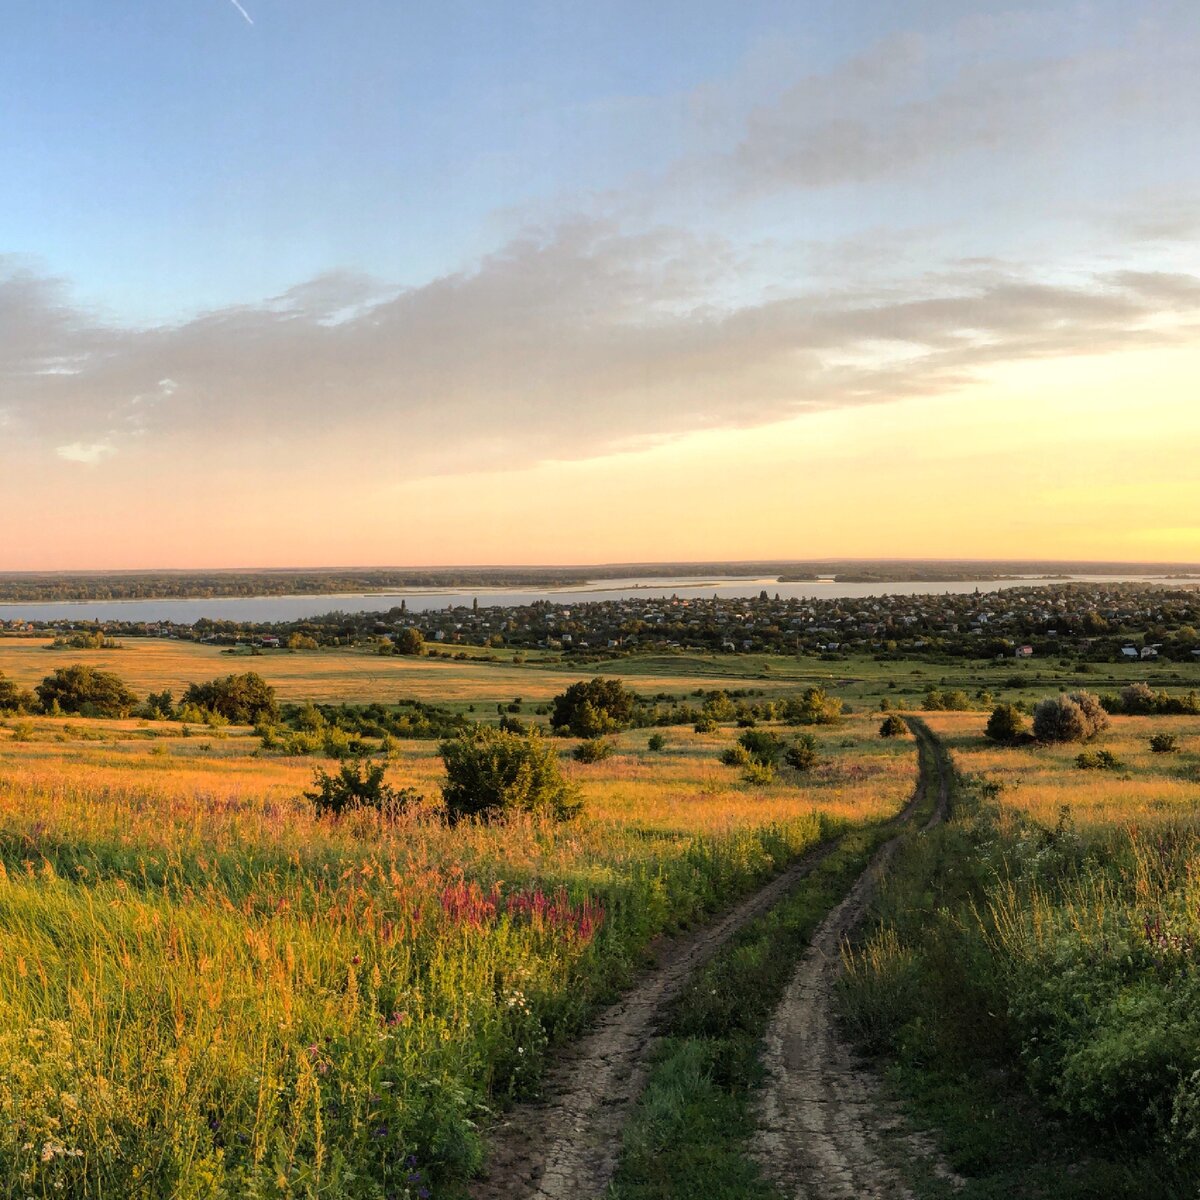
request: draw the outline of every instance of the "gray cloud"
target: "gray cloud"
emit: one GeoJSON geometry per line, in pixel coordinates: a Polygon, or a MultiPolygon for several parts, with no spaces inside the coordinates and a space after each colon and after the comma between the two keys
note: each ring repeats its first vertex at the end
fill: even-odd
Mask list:
{"type": "Polygon", "coordinates": [[[125,452],[218,456],[237,445],[305,444],[402,475],[518,466],[542,459],[590,457],[702,429],[759,425],[814,409],[888,401],[960,388],[991,363],[1161,344],[1194,336],[1200,281],[1189,275],[1123,271],[1067,284],[1016,274],[984,261],[881,290],[858,284],[733,305],[718,304],[719,280],[737,272],[728,247],[668,230],[629,236],[606,224],[579,221],[521,237],[468,270],[398,293],[374,282],[324,276],[267,302],[213,311],[175,326],[134,329],[104,324],[73,306],[62,283],[19,270],[0,278],[0,394],[7,417],[2,446],[41,447],[46,456],[105,470],[125,452]]]}
{"type": "Polygon", "coordinates": [[[1121,43],[1052,56],[1043,47],[1067,43],[1078,20],[1060,11],[989,18],[967,17],[933,35],[895,35],[825,72],[806,75],[781,86],[776,97],[751,109],[732,150],[693,160],[674,171],[671,182],[707,178],[744,194],[861,184],[905,177],[976,152],[986,155],[993,173],[1007,160],[1023,175],[1046,153],[1067,144],[1089,144],[1100,150],[1131,125],[1196,142],[1183,117],[1200,107],[1200,31],[1193,20],[1174,17],[1165,27],[1148,19],[1121,43]]]}

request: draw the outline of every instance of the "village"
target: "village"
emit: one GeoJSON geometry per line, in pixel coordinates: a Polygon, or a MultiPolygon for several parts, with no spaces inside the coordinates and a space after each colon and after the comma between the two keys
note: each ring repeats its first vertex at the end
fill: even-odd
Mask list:
{"type": "Polygon", "coordinates": [[[188,625],[173,623],[0,620],[0,634],[69,634],[73,631],[101,632],[110,637],[164,637],[264,652],[371,644],[381,651],[453,656],[469,647],[555,655],[583,663],[637,653],[687,651],[821,656],[834,659],[855,654],[900,657],[1038,658],[1050,656],[1088,661],[1200,661],[1200,590],[1135,584],[1014,587],[970,594],[884,595],[861,598],[797,599],[761,592],[757,598],[631,598],[585,603],[538,602],[514,606],[454,606],[422,612],[409,611],[405,602],[383,613],[341,613],[282,623],[251,623],[203,619],[188,625]]]}

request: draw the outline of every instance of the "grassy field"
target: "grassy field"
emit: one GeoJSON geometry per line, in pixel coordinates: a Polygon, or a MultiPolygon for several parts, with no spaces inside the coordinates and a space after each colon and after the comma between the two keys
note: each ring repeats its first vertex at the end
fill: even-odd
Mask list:
{"type": "MultiPolygon", "coordinates": [[[[155,1197],[414,1196],[471,1172],[481,1159],[479,1125],[494,1106],[535,1086],[548,1046],[577,1032],[594,1004],[630,977],[653,937],[717,910],[824,836],[879,821],[901,807],[916,777],[912,748],[878,739],[873,718],[862,716],[822,729],[816,769],[755,788],[715,758],[738,731],[667,730],[664,750],[650,753],[645,730],[620,734],[614,757],[588,767],[563,759],[587,801],[585,817],[561,826],[526,820],[456,829],[415,814],[391,825],[367,816],[318,821],[301,795],[312,779],[313,761],[263,756],[249,729],[185,732],[177,723],[21,717],[0,730],[0,1196],[155,1197]]],[[[211,675],[231,660],[170,644],[112,652],[108,663],[142,687],[159,686],[185,661],[192,677],[211,675]]],[[[436,797],[441,768],[432,742],[404,742],[388,768],[394,782],[436,797]]],[[[17,646],[11,655],[41,671],[50,653],[17,646]]],[[[398,672],[446,669],[396,662],[398,672]]]]}
{"type": "MultiPolygon", "coordinates": [[[[951,750],[958,774],[956,817],[947,828],[908,848],[878,900],[876,928],[850,959],[844,1004],[849,1028],[862,1046],[890,1061],[898,1086],[942,1132],[954,1166],[968,1178],[967,1200],[1001,1197],[1193,1197],[1200,1166],[1200,978],[1195,951],[1200,933],[1200,720],[1193,717],[1119,717],[1089,745],[996,747],[982,736],[983,717],[971,714],[929,714],[929,724],[951,750]],[[1113,769],[1080,769],[1076,759],[1084,750],[1112,754],[1113,769]],[[1148,741],[1156,733],[1174,734],[1177,751],[1153,754],[1148,741]]],[[[931,1179],[925,1194],[950,1193],[931,1179]]]]}
{"type": "Polygon", "coordinates": [[[514,663],[512,650],[495,652],[499,661],[485,661],[477,648],[466,648],[474,656],[466,661],[379,655],[368,649],[327,649],[316,652],[267,651],[257,655],[224,653],[219,647],[172,640],[130,639],[123,649],[50,651],[48,638],[0,638],[0,672],[25,687],[33,687],[55,668],[79,661],[117,673],[140,695],[169,688],[178,695],[188,683],[253,669],[269,681],[284,700],[367,702],[409,697],[463,708],[472,703],[482,708],[519,697],[538,704],[563,690],[565,682],[594,675],[618,676],[642,694],[671,693],[681,697],[697,689],[754,687],[773,697],[815,683],[829,688],[851,704],[873,707],[886,698],[897,707],[919,707],[919,697],[930,687],[965,690],[973,697],[983,689],[1003,699],[1031,699],[1063,685],[1101,692],[1115,690],[1137,680],[1173,690],[1200,687],[1200,663],[1126,663],[1077,665],[1056,660],[919,662],[855,656],[842,661],[762,655],[677,654],[633,656],[599,664],[569,664],[531,654],[526,662],[514,663]]]}

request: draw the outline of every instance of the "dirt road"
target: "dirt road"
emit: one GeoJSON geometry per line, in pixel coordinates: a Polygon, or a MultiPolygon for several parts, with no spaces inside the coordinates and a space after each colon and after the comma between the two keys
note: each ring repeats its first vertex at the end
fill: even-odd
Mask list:
{"type": "Polygon", "coordinates": [[[653,968],[601,1017],[596,1027],[556,1064],[546,1081],[544,1102],[523,1104],[512,1110],[492,1133],[487,1176],[471,1185],[473,1200],[589,1200],[600,1195],[612,1177],[620,1151],[622,1129],[644,1085],[659,1019],[666,1005],[679,995],[688,978],[745,925],[774,906],[835,848],[836,842],[820,846],[797,861],[714,923],[670,942],[653,968]]]}
{"type": "MultiPolygon", "coordinates": [[[[838,1035],[835,1019],[835,984],[841,970],[841,943],[865,915],[875,885],[901,840],[899,834],[880,849],[848,895],[822,922],[800,963],[765,1038],[764,1062],[769,1075],[758,1102],[759,1131],[753,1149],[766,1174],[787,1196],[802,1200],[909,1200],[911,1195],[899,1174],[880,1150],[880,1134],[899,1128],[898,1118],[889,1108],[872,1073],[862,1067],[838,1035]]],[[[936,789],[936,803],[927,828],[945,818],[948,801],[947,767],[940,747],[921,721],[909,722],[923,749],[921,789],[936,789]]],[[[933,1149],[923,1140],[911,1135],[904,1139],[913,1153],[931,1158],[933,1149]]]]}
{"type": "MultiPolygon", "coordinates": [[[[645,1082],[660,1016],[691,976],[743,927],[778,903],[836,848],[836,841],[809,852],[710,926],[672,941],[653,968],[617,1003],[604,1012],[596,1027],[556,1064],[546,1080],[545,1101],[517,1106],[492,1133],[487,1175],[472,1184],[472,1200],[590,1200],[602,1193],[613,1175],[620,1152],[622,1129],[645,1082]]],[[[906,820],[922,795],[920,788],[896,821],[906,820]]]]}

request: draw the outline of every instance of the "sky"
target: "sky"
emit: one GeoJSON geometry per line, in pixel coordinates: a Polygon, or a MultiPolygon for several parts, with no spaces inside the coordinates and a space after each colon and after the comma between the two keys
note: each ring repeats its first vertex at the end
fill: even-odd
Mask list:
{"type": "Polygon", "coordinates": [[[417,4],[390,0],[44,0],[6,10],[0,49],[0,570],[611,562],[843,557],[947,557],[1200,562],[1200,8],[1192,0],[996,3],[985,0],[538,0],[417,4]]]}

